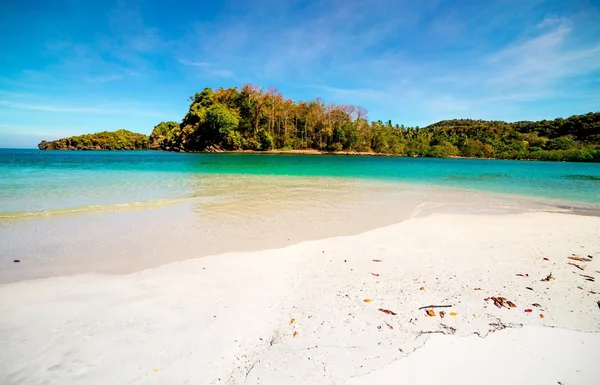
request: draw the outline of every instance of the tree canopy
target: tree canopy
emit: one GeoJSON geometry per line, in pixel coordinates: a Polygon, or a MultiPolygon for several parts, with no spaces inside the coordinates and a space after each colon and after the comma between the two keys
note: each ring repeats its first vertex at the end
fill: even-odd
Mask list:
{"type": "Polygon", "coordinates": [[[311,101],[295,101],[285,98],[275,87],[264,90],[254,85],[245,85],[241,88],[204,89],[190,98],[189,110],[180,123],[172,121],[162,122],[155,126],[149,137],[123,130],[78,136],[39,144],[40,149],[152,149],[189,152],[218,151],[316,150],[320,151],[374,153],[407,156],[432,157],[467,157],[513,159],[531,159],[561,161],[600,161],[600,112],[551,120],[514,122],[492,121],[466,119],[444,120],[422,128],[394,124],[390,121],[368,121],[367,110],[359,106],[326,103],[319,98],[311,101]]]}
{"type": "Polygon", "coordinates": [[[379,121],[369,122],[366,110],[360,106],[328,104],[318,98],[312,101],[294,101],[285,97],[273,87],[264,91],[255,85],[246,85],[241,88],[205,89],[191,97],[189,110],[180,124],[173,122],[163,122],[156,126],[151,136],[153,146],[163,150],[186,151],[225,151],[248,150],[304,150],[359,152],[428,157],[464,157],[582,161],[600,161],[600,112],[549,121],[507,123],[502,121],[491,121],[463,119],[441,121],[423,128],[411,127],[379,121]]]}
{"type": "Polygon", "coordinates": [[[37,147],[42,150],[145,150],[150,149],[150,140],[147,135],[136,133],[126,130],[121,129],[113,132],[109,132],[105,131],[93,134],[87,134],[65,138],[49,142],[43,140],[37,147]]]}

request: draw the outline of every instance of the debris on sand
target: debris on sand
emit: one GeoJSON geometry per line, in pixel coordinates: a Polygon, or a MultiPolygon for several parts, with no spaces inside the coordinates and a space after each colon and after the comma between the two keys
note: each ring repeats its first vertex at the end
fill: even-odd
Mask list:
{"type": "Polygon", "coordinates": [[[486,298],[483,300],[487,301],[491,299],[496,307],[500,308],[504,307],[509,308],[514,308],[517,306],[512,302],[503,297],[488,297],[490,298],[486,298]]]}
{"type": "Polygon", "coordinates": [[[551,280],[553,280],[556,278],[551,274],[553,273],[551,273],[547,275],[545,279],[544,277],[541,281],[548,282],[551,280]]]}
{"type": "Polygon", "coordinates": [[[593,259],[582,257],[578,257],[580,256],[572,255],[574,256],[569,256],[568,259],[574,260],[582,262],[591,262],[592,260],[593,259]]]}
{"type": "Polygon", "coordinates": [[[453,306],[454,305],[429,305],[427,306],[423,306],[418,309],[419,310],[425,309],[428,308],[449,308],[453,306]]]}
{"type": "Polygon", "coordinates": [[[575,263],[569,262],[568,263],[568,264],[577,268],[580,270],[585,270],[585,266],[582,266],[575,263]]]}
{"type": "Polygon", "coordinates": [[[435,317],[436,315],[436,314],[433,310],[429,309],[427,311],[426,309],[426,314],[431,317],[435,317]]]}
{"type": "Polygon", "coordinates": [[[379,308],[378,310],[386,314],[393,315],[395,315],[398,314],[392,311],[387,309],[379,308]]]}
{"type": "Polygon", "coordinates": [[[583,274],[579,274],[583,277],[588,281],[595,282],[595,277],[583,274]]]}

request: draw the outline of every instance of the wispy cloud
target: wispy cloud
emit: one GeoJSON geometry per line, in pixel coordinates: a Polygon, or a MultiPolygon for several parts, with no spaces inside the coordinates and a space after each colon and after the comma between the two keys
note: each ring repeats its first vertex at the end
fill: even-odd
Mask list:
{"type": "Polygon", "coordinates": [[[210,67],[212,64],[210,62],[200,61],[192,61],[184,59],[179,59],[179,62],[185,66],[196,67],[210,67]]]}
{"type": "Polygon", "coordinates": [[[495,100],[507,99],[522,100],[551,99],[561,91],[557,86],[573,77],[584,76],[600,69],[600,43],[593,45],[579,45],[572,37],[573,27],[571,22],[566,19],[545,19],[538,26],[541,34],[511,44],[488,58],[489,74],[486,84],[494,89],[495,100]]]}
{"type": "Polygon", "coordinates": [[[235,79],[235,73],[231,70],[224,68],[219,67],[217,64],[209,62],[201,61],[192,61],[184,59],[180,59],[179,63],[187,67],[191,67],[196,71],[198,71],[203,75],[207,77],[221,78],[226,79],[235,79]]]}
{"type": "MultiPolygon", "coordinates": [[[[513,114],[519,104],[570,97],[569,92],[565,92],[565,83],[570,83],[570,93],[577,84],[573,79],[593,74],[600,69],[600,44],[596,41],[580,41],[581,31],[573,20],[564,17],[560,18],[546,18],[524,30],[514,38],[497,45],[496,49],[482,52],[483,47],[451,60],[440,60],[442,56],[421,58],[398,53],[372,58],[355,60],[350,64],[341,68],[351,74],[360,72],[360,83],[378,86],[365,90],[360,87],[331,87],[325,83],[322,88],[333,97],[352,97],[367,106],[377,115],[383,111],[396,110],[395,118],[400,118],[411,111],[418,111],[425,117],[422,122],[430,122],[443,118],[462,116],[487,117],[513,114]]],[[[595,94],[600,95],[598,87],[595,94]]],[[[587,99],[581,95],[582,102],[587,99]]]]}
{"type": "Polygon", "coordinates": [[[58,113],[90,114],[103,115],[128,115],[154,117],[162,117],[166,115],[166,112],[161,112],[151,108],[145,109],[140,109],[139,107],[123,108],[124,107],[118,108],[112,106],[98,107],[93,107],[66,105],[41,104],[31,103],[27,103],[16,101],[0,100],[0,107],[15,109],[39,111],[58,113]]]}

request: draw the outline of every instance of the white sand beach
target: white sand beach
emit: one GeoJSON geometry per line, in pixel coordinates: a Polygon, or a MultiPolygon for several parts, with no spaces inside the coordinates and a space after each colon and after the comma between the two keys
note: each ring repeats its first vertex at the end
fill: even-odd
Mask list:
{"type": "Polygon", "coordinates": [[[491,214],[465,214],[442,210],[356,235],[310,241],[271,250],[229,253],[177,262],[130,274],[79,274],[10,283],[0,285],[0,384],[409,384],[595,384],[600,376],[596,355],[600,346],[600,217],[543,212],[491,214]],[[489,297],[503,297],[517,306],[496,307],[489,297]],[[430,305],[452,305],[447,308],[436,308],[432,318],[421,307],[430,305]],[[574,254],[588,261],[567,259],[574,254]]]}

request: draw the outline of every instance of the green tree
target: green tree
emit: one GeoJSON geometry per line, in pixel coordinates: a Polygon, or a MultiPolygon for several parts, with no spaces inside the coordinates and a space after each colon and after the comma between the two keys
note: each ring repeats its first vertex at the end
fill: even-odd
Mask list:
{"type": "Polygon", "coordinates": [[[445,158],[457,156],[459,155],[459,150],[456,146],[449,142],[445,141],[440,144],[433,146],[429,152],[428,151],[428,156],[440,158],[445,158]]]}
{"type": "Polygon", "coordinates": [[[551,139],[546,142],[545,148],[549,150],[566,150],[573,149],[577,147],[577,143],[573,140],[567,137],[559,137],[557,138],[551,139]]]}
{"type": "Polygon", "coordinates": [[[206,111],[206,124],[214,139],[218,141],[222,141],[226,139],[231,131],[235,130],[238,126],[239,122],[237,115],[222,104],[218,103],[209,107],[206,111]]]}

